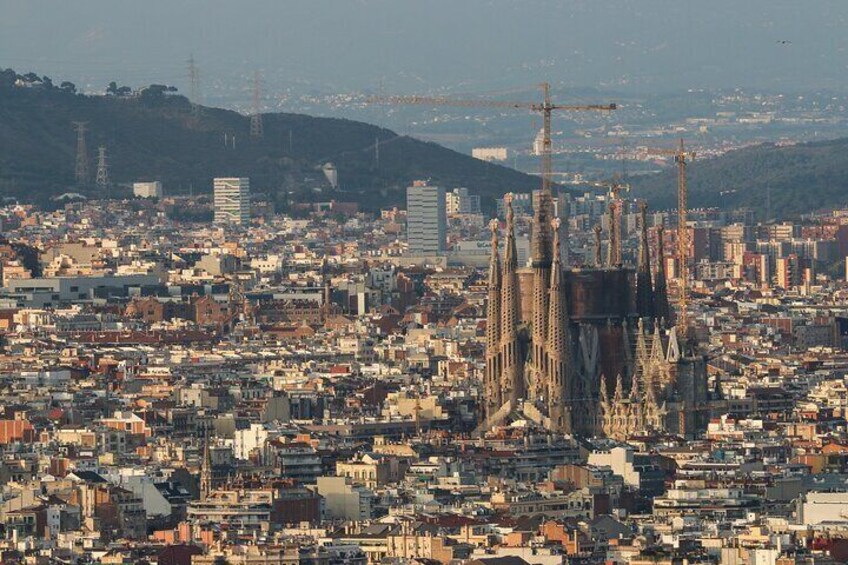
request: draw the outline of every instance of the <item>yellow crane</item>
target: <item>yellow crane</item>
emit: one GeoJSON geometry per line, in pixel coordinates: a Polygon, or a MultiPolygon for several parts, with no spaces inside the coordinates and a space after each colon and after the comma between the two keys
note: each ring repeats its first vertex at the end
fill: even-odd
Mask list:
{"type": "Polygon", "coordinates": [[[677,248],[679,291],[679,309],[678,326],[685,331],[688,326],[687,294],[688,290],[688,260],[689,242],[687,224],[687,184],[686,169],[690,160],[694,160],[696,153],[692,151],[685,151],[684,141],[681,137],[677,149],[646,149],[644,153],[664,155],[673,157],[678,168],[678,209],[677,248]]]}
{"type": "Polygon", "coordinates": [[[543,95],[543,102],[516,102],[478,99],[480,100],[465,100],[442,97],[408,95],[404,96],[376,96],[368,98],[369,103],[409,105],[471,107],[506,108],[523,109],[541,113],[543,118],[542,177],[542,189],[544,197],[550,194],[552,182],[551,134],[552,111],[611,111],[617,108],[615,103],[610,104],[566,105],[553,103],[550,96],[550,84],[545,82],[540,84],[543,95]]]}

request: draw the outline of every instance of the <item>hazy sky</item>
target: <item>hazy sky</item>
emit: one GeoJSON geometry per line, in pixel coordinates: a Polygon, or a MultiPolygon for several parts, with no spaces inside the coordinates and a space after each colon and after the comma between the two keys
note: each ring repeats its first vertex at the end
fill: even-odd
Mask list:
{"type": "Polygon", "coordinates": [[[446,88],[459,92],[482,92],[528,85],[544,80],[571,86],[615,86],[643,93],[684,88],[751,86],[779,89],[848,88],[848,0],[226,0],[0,0],[0,66],[35,72],[99,89],[112,79],[134,86],[163,81],[187,90],[186,61],[192,52],[202,73],[204,90],[219,84],[230,88],[259,68],[270,87],[335,92],[380,88],[389,92],[415,92],[446,88]]]}

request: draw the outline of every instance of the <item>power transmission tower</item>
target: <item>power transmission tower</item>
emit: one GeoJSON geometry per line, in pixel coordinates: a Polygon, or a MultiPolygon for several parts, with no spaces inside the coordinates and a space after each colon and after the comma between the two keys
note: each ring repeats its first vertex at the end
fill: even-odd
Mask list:
{"type": "Polygon", "coordinates": [[[251,138],[263,138],[263,122],[260,110],[260,79],[258,71],[254,75],[253,100],[253,111],[250,120],[250,134],[251,138]]]}
{"type": "Polygon", "coordinates": [[[89,181],[89,174],[87,150],[85,136],[87,122],[73,122],[77,132],[77,138],[76,161],[75,174],[76,182],[81,186],[87,185],[89,181]]]}
{"type": "Polygon", "coordinates": [[[106,156],[106,147],[102,145],[98,147],[98,158],[95,183],[98,188],[104,189],[108,188],[109,183],[108,170],[106,156]]]}
{"type": "Polygon", "coordinates": [[[200,86],[199,71],[195,63],[193,55],[191,54],[188,61],[188,72],[190,84],[190,101],[192,105],[192,112],[194,116],[198,116],[200,112],[200,86]]]}

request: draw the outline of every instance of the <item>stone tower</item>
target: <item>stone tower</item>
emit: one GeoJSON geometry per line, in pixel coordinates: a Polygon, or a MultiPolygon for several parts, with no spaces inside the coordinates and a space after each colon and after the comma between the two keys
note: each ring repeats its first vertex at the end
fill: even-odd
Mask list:
{"type": "Polygon", "coordinates": [[[664,229],[661,224],[657,229],[656,233],[657,237],[657,267],[654,287],[655,297],[654,301],[655,317],[667,324],[671,324],[671,314],[667,290],[667,283],[664,248],[664,229]]]}
{"type": "Polygon", "coordinates": [[[205,500],[213,490],[213,476],[212,461],[207,432],[204,436],[203,458],[200,473],[200,496],[201,500],[205,500]]]}
{"type": "Polygon", "coordinates": [[[570,350],[570,337],[565,289],[560,259],[559,222],[554,220],[554,240],[548,300],[549,306],[546,339],[543,349],[546,361],[541,380],[547,404],[547,411],[551,426],[555,430],[568,433],[572,431],[571,401],[573,397],[570,374],[571,359],[570,350]]]}
{"type": "Polygon", "coordinates": [[[507,231],[501,282],[501,321],[500,325],[501,343],[500,359],[501,369],[501,399],[503,403],[510,402],[512,407],[516,406],[517,402],[524,397],[524,377],[526,356],[520,340],[519,292],[517,255],[514,230],[514,214],[510,195],[507,204],[507,231]]]}
{"type": "Polygon", "coordinates": [[[650,260],[647,225],[647,203],[642,200],[639,204],[640,236],[640,240],[636,279],[637,305],[637,311],[641,319],[642,318],[654,319],[654,290],[652,282],[650,260]]]}
{"type": "Polygon", "coordinates": [[[486,400],[485,411],[487,418],[491,418],[503,405],[502,391],[500,382],[502,373],[501,355],[501,264],[498,249],[498,221],[493,219],[490,223],[492,248],[489,267],[487,311],[486,352],[485,387],[485,396],[486,400]]]}

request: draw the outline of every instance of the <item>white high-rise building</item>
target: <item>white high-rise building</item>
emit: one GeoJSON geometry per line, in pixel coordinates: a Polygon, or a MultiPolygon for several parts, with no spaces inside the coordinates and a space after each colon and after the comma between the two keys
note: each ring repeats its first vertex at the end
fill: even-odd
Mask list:
{"type": "Polygon", "coordinates": [[[445,190],[441,187],[429,186],[426,181],[414,181],[413,185],[407,188],[407,237],[410,255],[434,255],[444,253],[446,245],[446,233],[447,227],[445,190]]]}
{"type": "Polygon", "coordinates": [[[532,147],[532,154],[536,156],[540,156],[544,151],[544,130],[540,129],[534,139],[532,147]]]}
{"type": "Polygon", "coordinates": [[[250,202],[249,177],[234,178],[215,178],[213,182],[214,190],[214,223],[220,223],[239,224],[243,225],[248,223],[250,218],[250,202]]]}

